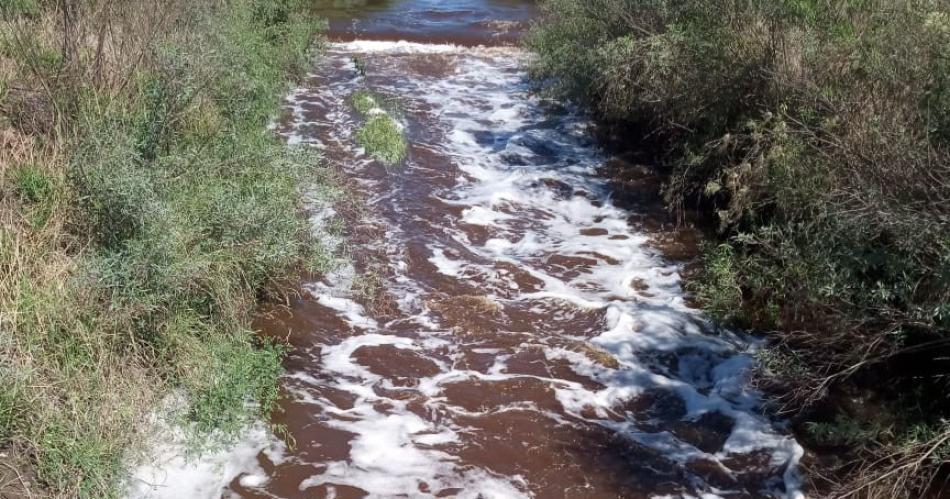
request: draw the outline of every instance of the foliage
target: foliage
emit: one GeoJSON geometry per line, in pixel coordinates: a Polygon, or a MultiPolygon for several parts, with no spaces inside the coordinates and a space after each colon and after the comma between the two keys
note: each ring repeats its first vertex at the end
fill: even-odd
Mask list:
{"type": "MultiPolygon", "coordinates": [[[[546,17],[526,39],[535,55],[529,69],[539,89],[549,96],[572,98],[618,129],[637,132],[632,142],[657,152],[656,159],[669,173],[665,194],[672,210],[699,209],[717,217],[723,244],[709,246],[696,295],[715,315],[740,325],[778,333],[771,337],[796,352],[809,369],[790,385],[784,405],[804,410],[825,395],[831,385],[882,375],[887,381],[870,385],[883,398],[902,399],[906,386],[921,387],[920,400],[941,399],[946,392],[945,346],[950,328],[950,120],[950,9],[945,2],[930,0],[767,1],[547,0],[541,5],[546,17]],[[908,354],[921,369],[899,367],[908,354]]],[[[905,445],[910,426],[940,427],[948,405],[909,403],[898,409],[898,426],[889,438],[860,445],[875,459],[905,445]]],[[[887,497],[897,476],[911,485],[919,482],[886,470],[874,490],[887,497]]],[[[914,467],[923,477],[935,472],[936,466],[914,467]]]]}
{"type": "Polygon", "coordinates": [[[332,191],[318,161],[310,151],[288,148],[264,130],[283,94],[286,78],[300,75],[308,64],[312,37],[319,27],[296,1],[120,2],[107,9],[95,1],[19,2],[3,5],[1,64],[20,90],[6,92],[0,111],[0,204],[0,287],[0,446],[21,449],[30,456],[37,477],[52,495],[67,497],[114,497],[141,434],[137,429],[158,400],[174,390],[184,390],[191,402],[184,424],[199,438],[231,435],[275,405],[283,346],[256,339],[249,325],[257,300],[282,294],[289,275],[322,259],[305,218],[300,216],[304,190],[332,191]],[[26,214],[30,227],[23,227],[10,213],[26,214]]]}
{"type": "Polygon", "coordinates": [[[355,110],[366,118],[366,122],[357,130],[356,137],[357,142],[365,149],[367,153],[379,160],[389,164],[399,163],[405,157],[407,146],[406,140],[399,124],[390,113],[382,108],[383,101],[382,97],[368,90],[363,89],[355,92],[350,98],[355,110]]]}

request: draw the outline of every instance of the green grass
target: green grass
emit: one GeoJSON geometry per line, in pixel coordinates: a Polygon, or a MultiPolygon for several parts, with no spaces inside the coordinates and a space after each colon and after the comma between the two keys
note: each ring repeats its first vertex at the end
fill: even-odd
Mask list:
{"type": "Polygon", "coordinates": [[[47,201],[52,193],[52,182],[40,169],[33,165],[23,165],[16,169],[14,176],[17,193],[25,200],[31,203],[37,203],[47,201]]]}
{"type": "Polygon", "coordinates": [[[128,44],[118,67],[100,69],[110,77],[99,81],[89,46],[78,51],[72,67],[62,68],[59,50],[36,51],[34,47],[59,47],[64,33],[39,29],[41,24],[61,28],[54,3],[35,3],[36,9],[5,10],[27,44],[6,46],[4,56],[16,59],[26,73],[15,75],[20,86],[35,86],[36,99],[22,101],[16,115],[0,120],[13,137],[24,136],[34,161],[4,171],[3,185],[15,194],[8,201],[31,221],[32,229],[0,224],[0,403],[0,446],[24,450],[41,485],[54,496],[86,498],[118,497],[126,468],[141,450],[141,424],[163,397],[183,392],[190,404],[180,422],[202,448],[209,436],[226,439],[273,409],[285,346],[257,338],[250,325],[259,300],[282,296],[299,270],[323,271],[338,261],[316,238],[303,212],[305,192],[331,202],[339,193],[334,177],[311,149],[289,148],[265,130],[286,90],[287,80],[301,75],[311,62],[311,45],[321,25],[306,13],[302,2],[253,0],[181,2],[169,8],[170,21],[150,34],[159,21],[149,18],[149,26],[123,24],[147,18],[138,3],[121,6],[127,17],[96,17],[108,13],[85,0],[77,2],[76,22],[91,33],[107,25],[128,44]],[[53,127],[40,129],[21,118],[41,108],[55,109],[53,127]],[[132,74],[107,74],[134,66],[132,74]]]}
{"type": "Polygon", "coordinates": [[[404,159],[407,148],[406,140],[396,121],[387,114],[376,114],[369,117],[365,124],[361,126],[356,135],[357,142],[373,157],[387,164],[395,164],[400,162],[404,159]]]}
{"type": "MultiPolygon", "coordinates": [[[[260,414],[267,414],[273,409],[278,398],[277,381],[283,370],[280,362],[286,350],[285,346],[261,340],[250,341],[252,334],[246,333],[233,339],[229,338],[201,347],[208,352],[206,362],[201,368],[208,371],[200,377],[200,384],[189,387],[194,395],[185,422],[199,437],[209,435],[215,430],[226,435],[233,435],[250,423],[260,414]],[[252,399],[257,406],[256,411],[248,411],[246,404],[252,399]]],[[[185,382],[195,379],[192,375],[185,382]]]]}
{"type": "Polygon", "coordinates": [[[13,174],[15,189],[23,204],[23,209],[25,217],[30,226],[34,228],[41,228],[46,224],[53,212],[57,189],[53,184],[54,180],[49,177],[37,166],[30,164],[17,167],[13,174]]]}
{"type": "Polygon", "coordinates": [[[356,111],[364,116],[369,114],[374,109],[382,109],[382,98],[378,95],[368,90],[362,89],[357,91],[352,95],[351,100],[353,106],[356,111]]]}
{"type": "Polygon", "coordinates": [[[407,142],[398,122],[393,117],[394,105],[385,101],[384,97],[366,88],[355,91],[350,98],[350,102],[354,109],[366,120],[357,131],[356,136],[357,143],[363,147],[366,152],[378,160],[388,164],[395,164],[400,162],[404,159],[407,148],[407,142]]]}
{"type": "Polygon", "coordinates": [[[742,290],[740,284],[738,272],[735,266],[735,256],[733,247],[727,244],[722,244],[714,248],[706,248],[704,255],[704,270],[705,274],[701,286],[693,283],[693,289],[708,311],[719,320],[726,322],[733,322],[742,307],[742,290]]]}

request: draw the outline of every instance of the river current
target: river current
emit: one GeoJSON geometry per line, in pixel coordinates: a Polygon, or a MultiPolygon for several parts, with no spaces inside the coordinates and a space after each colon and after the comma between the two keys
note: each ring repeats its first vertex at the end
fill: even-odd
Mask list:
{"type": "Polygon", "coordinates": [[[301,300],[258,321],[263,333],[289,340],[292,347],[282,382],[284,399],[270,421],[287,430],[279,439],[260,423],[236,445],[197,459],[184,457],[173,444],[156,450],[156,459],[137,470],[131,497],[237,497],[704,498],[800,498],[797,465],[803,451],[782,426],[762,414],[760,396],[748,382],[755,340],[720,327],[690,305],[681,283],[682,262],[658,241],[658,229],[603,176],[604,167],[618,161],[596,145],[588,118],[533,96],[524,70],[527,54],[508,43],[530,13],[518,9],[511,19],[492,19],[496,12],[517,4],[467,1],[442,5],[413,1],[433,19],[431,30],[416,27],[400,36],[398,18],[418,19],[401,10],[386,18],[386,4],[350,25],[337,18],[330,45],[302,84],[288,95],[275,131],[291,146],[317,148],[328,165],[344,175],[361,211],[315,201],[311,208],[315,226],[345,220],[343,238],[324,242],[349,256],[351,264],[306,283],[301,300]],[[363,118],[352,108],[352,95],[363,88],[383,96],[409,142],[407,160],[387,166],[367,155],[354,138],[363,118]],[[444,25],[460,18],[476,32],[444,25]],[[461,30],[469,35],[454,41],[447,35],[461,30]]]}

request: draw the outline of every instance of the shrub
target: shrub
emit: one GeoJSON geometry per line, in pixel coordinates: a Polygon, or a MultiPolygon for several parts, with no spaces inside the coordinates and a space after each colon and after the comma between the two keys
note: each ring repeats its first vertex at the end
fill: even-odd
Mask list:
{"type": "MultiPolygon", "coordinates": [[[[529,68],[538,88],[547,95],[573,99],[631,138],[632,147],[656,151],[655,160],[669,174],[664,193],[672,210],[700,209],[718,218],[721,243],[708,246],[704,272],[695,285],[700,300],[716,315],[741,325],[773,332],[772,339],[797,352],[808,371],[788,386],[786,405],[807,412],[809,405],[830,393],[829,387],[851,383],[888,400],[896,428],[879,442],[850,442],[864,458],[884,468],[874,486],[859,491],[886,496],[901,486],[921,487],[940,464],[914,465],[912,477],[894,471],[898,461],[883,457],[928,448],[911,442],[909,428],[924,427],[941,436],[948,409],[945,399],[947,368],[940,360],[950,331],[950,144],[947,140],[950,16],[947,3],[927,0],[763,1],[546,0],[542,5],[545,18],[525,40],[534,54],[529,68]]],[[[868,476],[854,473],[848,486],[856,490],[868,476]]]]}
{"type": "Polygon", "coordinates": [[[406,141],[398,124],[390,115],[382,113],[370,116],[357,132],[356,137],[357,142],[372,156],[388,164],[394,164],[400,162],[405,157],[407,146],[406,141]]]}
{"type": "Polygon", "coordinates": [[[299,76],[308,63],[312,38],[319,26],[296,1],[237,0],[229,2],[118,2],[105,9],[98,2],[70,1],[68,17],[57,2],[13,2],[37,7],[35,12],[4,4],[2,57],[15,60],[18,99],[3,101],[0,165],[21,164],[0,170],[0,184],[16,193],[2,200],[20,212],[33,213],[45,206],[50,223],[29,233],[6,218],[0,221],[0,420],[0,446],[25,450],[37,477],[52,495],[67,497],[115,497],[142,434],[138,429],[158,400],[173,390],[186,394],[191,404],[183,422],[202,444],[209,435],[226,438],[274,407],[283,346],[256,339],[249,326],[258,300],[284,294],[287,280],[300,268],[327,259],[301,212],[305,192],[333,193],[329,180],[313,153],[288,148],[265,130],[291,77],[299,76]],[[30,117],[48,109],[39,127],[30,117]]]}

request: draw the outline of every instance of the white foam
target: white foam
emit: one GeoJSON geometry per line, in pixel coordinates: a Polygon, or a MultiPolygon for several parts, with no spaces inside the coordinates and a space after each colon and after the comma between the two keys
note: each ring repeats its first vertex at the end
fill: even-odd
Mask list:
{"type": "Polygon", "coordinates": [[[444,250],[437,248],[433,250],[433,254],[428,260],[435,265],[440,273],[450,276],[459,276],[464,266],[462,262],[445,257],[444,250]]]}
{"type": "Polygon", "coordinates": [[[149,426],[150,437],[149,456],[140,460],[146,461],[134,468],[125,493],[126,499],[178,499],[182,498],[205,499],[217,499],[236,477],[243,487],[258,488],[267,484],[268,478],[258,463],[258,456],[264,452],[275,465],[280,463],[286,451],[284,443],[278,439],[260,422],[254,424],[231,443],[220,448],[202,453],[196,453],[186,432],[175,423],[180,412],[186,408],[185,399],[179,394],[174,394],[164,401],[161,407],[152,417],[149,426]]]}
{"type": "MultiPolygon", "coordinates": [[[[333,417],[325,422],[328,426],[354,434],[348,460],[324,463],[325,470],[304,480],[298,487],[303,492],[321,485],[349,485],[366,491],[370,497],[417,496],[422,484],[435,492],[461,486],[464,490],[458,497],[512,498],[527,497],[510,482],[517,477],[500,478],[482,470],[461,468],[453,456],[429,447],[457,442],[459,438],[456,429],[424,419],[405,409],[405,403],[377,395],[371,386],[382,381],[381,377],[356,362],[352,356],[357,349],[367,346],[390,345],[399,348],[418,350],[422,347],[409,338],[375,333],[369,333],[344,339],[340,344],[324,347],[322,359],[324,371],[332,375],[332,386],[357,396],[352,408],[340,409],[327,400],[310,399],[333,417]],[[396,406],[386,410],[377,409],[376,403],[383,401],[396,406]]],[[[296,375],[297,379],[317,381],[305,375],[296,375]]]]}
{"type": "MultiPolygon", "coordinates": [[[[461,461],[456,452],[471,430],[455,417],[486,418],[508,411],[532,410],[558,425],[600,425],[684,467],[696,458],[715,463],[729,476],[744,472],[726,467],[732,454],[768,453],[776,481],[772,497],[802,498],[797,468],[803,450],[759,411],[761,396],[749,386],[748,373],[754,343],[740,334],[717,330],[703,314],[686,305],[678,266],[667,261],[647,244],[649,237],[628,224],[628,213],[610,203],[609,187],[594,172],[606,159],[586,136],[587,121],[578,116],[545,117],[527,90],[518,51],[398,42],[358,41],[330,45],[326,70],[347,75],[354,55],[372,56],[377,75],[397,66],[392,61],[415,54],[449,54],[455,65],[450,75],[379,78],[382,93],[405,96],[408,105],[426,109],[441,131],[440,143],[423,145],[450,159],[459,175],[455,186],[432,194],[458,210],[434,227],[448,237],[426,240],[429,261],[441,275],[468,284],[504,306],[522,307],[541,317],[530,344],[541,348],[548,360],[566,361],[577,375],[596,381],[593,385],[552,377],[515,374],[508,370],[514,351],[507,347],[461,344],[427,305],[431,286],[412,280],[405,246],[416,234],[402,234],[400,224],[380,219],[387,232],[374,246],[390,259],[387,287],[405,316],[397,322],[418,327],[413,333],[389,334],[390,323],[378,323],[349,294],[352,270],[306,286],[313,298],[351,327],[312,349],[321,353],[307,366],[320,374],[301,371],[286,375],[286,387],[320,425],[352,434],[347,459],[311,463],[318,471],[298,485],[303,496],[322,486],[331,497],[338,486],[357,487],[373,497],[433,495],[443,489],[461,489],[459,497],[522,497],[531,495],[530,477],[502,476],[461,461]],[[704,452],[667,429],[641,425],[635,417],[617,418],[627,403],[658,391],[681,399],[687,424],[717,411],[734,423],[720,450],[704,452]],[[457,383],[506,381],[528,377],[552,389],[559,409],[539,408],[535,402],[519,400],[483,412],[451,404],[445,389],[457,383]],[[438,366],[438,373],[400,387],[353,359],[358,348],[388,346],[422,356],[438,366]],[[548,331],[578,314],[597,315],[597,329],[569,339],[548,331]],[[465,353],[495,356],[480,370],[458,367],[465,353]],[[612,359],[602,363],[564,343],[586,342],[612,359]],[[426,413],[410,409],[408,399],[385,394],[396,388],[422,398],[426,413]],[[348,394],[347,403],[339,405],[323,394],[324,388],[348,394]],[[480,245],[472,242],[472,225],[489,234],[480,245]],[[530,277],[532,290],[523,290],[518,276],[530,277]],[[581,235],[580,229],[599,229],[607,234],[581,235]]],[[[347,100],[360,83],[354,78],[334,78],[293,93],[289,103],[295,122],[278,131],[288,139],[336,151],[347,171],[357,173],[374,165],[352,141],[354,125],[347,100]],[[305,116],[304,102],[317,99],[325,114],[317,123],[305,116]]],[[[690,492],[675,497],[707,499],[732,496],[693,477],[690,492]]],[[[398,203],[398,196],[389,191],[377,192],[372,176],[362,181],[373,204],[398,203]]],[[[264,478],[251,470],[240,479],[252,486],[264,478]]],[[[419,167],[410,160],[406,170],[419,167]]]]}
{"type": "Polygon", "coordinates": [[[425,54],[435,54],[456,53],[464,49],[464,47],[452,44],[427,44],[403,41],[354,40],[354,41],[331,44],[331,48],[337,51],[357,53],[382,53],[425,54]]]}

